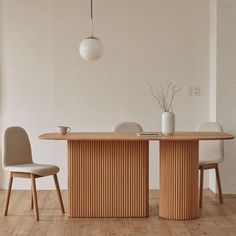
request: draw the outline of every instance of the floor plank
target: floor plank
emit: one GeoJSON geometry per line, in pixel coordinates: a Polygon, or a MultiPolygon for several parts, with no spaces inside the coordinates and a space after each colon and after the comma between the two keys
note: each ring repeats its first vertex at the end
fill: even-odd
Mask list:
{"type": "MultiPolygon", "coordinates": [[[[217,197],[213,193],[208,190],[204,191],[203,209],[200,212],[200,218],[195,220],[185,221],[170,221],[159,218],[158,211],[159,196],[158,191],[150,190],[150,217],[146,218],[127,218],[87,219],[83,218],[79,219],[73,219],[61,214],[60,207],[57,196],[56,191],[40,190],[38,194],[40,221],[36,222],[34,219],[34,211],[30,209],[30,191],[16,190],[12,192],[9,208],[9,214],[5,218],[1,213],[0,218],[0,235],[9,236],[75,236],[79,235],[86,236],[118,236],[122,235],[127,236],[197,236],[201,235],[216,236],[220,235],[229,236],[236,235],[236,195],[226,195],[224,198],[224,204],[220,204],[217,197]]],[[[6,191],[0,191],[0,209],[3,214],[6,191]]],[[[67,210],[67,192],[62,190],[63,202],[67,210]]]]}

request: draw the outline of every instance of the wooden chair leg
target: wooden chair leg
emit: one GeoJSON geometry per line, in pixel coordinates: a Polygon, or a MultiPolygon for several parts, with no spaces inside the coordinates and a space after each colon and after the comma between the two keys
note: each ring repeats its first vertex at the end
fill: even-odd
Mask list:
{"type": "Polygon", "coordinates": [[[39,219],[38,205],[37,198],[36,188],[35,177],[32,173],[31,176],[32,183],[33,197],[34,206],[35,214],[35,220],[38,221],[39,219]]]}
{"type": "Polygon", "coordinates": [[[199,207],[202,208],[203,193],[203,189],[204,175],[204,169],[200,167],[200,187],[199,202],[199,207]]]}
{"type": "Polygon", "coordinates": [[[57,193],[59,200],[62,213],[64,214],[65,212],[63,203],[60,189],[58,180],[57,175],[58,174],[54,174],[53,176],[54,180],[57,193]]]}
{"type": "Polygon", "coordinates": [[[31,204],[30,208],[33,209],[34,208],[33,205],[34,205],[33,198],[33,188],[31,184],[31,192],[30,193],[31,197],[30,195],[31,199],[31,204]]]}
{"type": "Polygon", "coordinates": [[[216,176],[216,177],[218,188],[219,197],[220,203],[223,203],[223,197],[221,185],[220,176],[219,172],[218,163],[215,168],[216,176]]]}
{"type": "Polygon", "coordinates": [[[4,216],[7,216],[9,204],[11,192],[13,179],[12,174],[10,174],[9,182],[7,194],[5,205],[4,214],[4,216]]]}

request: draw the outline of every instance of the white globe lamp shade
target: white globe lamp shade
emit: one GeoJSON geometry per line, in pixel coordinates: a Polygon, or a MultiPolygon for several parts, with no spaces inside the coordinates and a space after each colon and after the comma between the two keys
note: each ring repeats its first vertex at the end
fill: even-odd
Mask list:
{"type": "Polygon", "coordinates": [[[93,61],[97,60],[102,56],[103,52],[103,45],[100,39],[95,37],[90,37],[83,39],[81,43],[79,48],[80,54],[83,59],[87,61],[93,61]]]}

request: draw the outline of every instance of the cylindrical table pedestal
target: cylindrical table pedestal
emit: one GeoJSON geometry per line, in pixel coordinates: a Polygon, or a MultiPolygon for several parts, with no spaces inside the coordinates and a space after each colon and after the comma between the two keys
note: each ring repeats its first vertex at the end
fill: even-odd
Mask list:
{"type": "Polygon", "coordinates": [[[68,213],[69,217],[128,217],[147,217],[149,213],[149,207],[148,202],[149,198],[148,185],[148,162],[149,146],[148,141],[132,141],[126,140],[122,141],[98,140],[78,141],[68,141],[68,213]]]}
{"type": "Polygon", "coordinates": [[[173,220],[184,220],[197,218],[199,214],[198,195],[198,155],[199,141],[179,141],[161,141],[160,144],[160,200],[159,213],[160,217],[173,220]]]}

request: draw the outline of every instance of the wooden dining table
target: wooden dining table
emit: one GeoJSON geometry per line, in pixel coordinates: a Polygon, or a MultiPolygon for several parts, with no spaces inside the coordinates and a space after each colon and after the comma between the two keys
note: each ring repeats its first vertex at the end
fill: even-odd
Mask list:
{"type": "Polygon", "coordinates": [[[51,140],[63,140],[67,141],[68,147],[68,217],[149,217],[149,141],[160,141],[160,189],[159,216],[166,219],[179,220],[197,219],[199,215],[198,186],[199,146],[199,141],[210,140],[221,140],[234,139],[233,135],[222,132],[178,132],[171,136],[165,136],[160,133],[156,133],[153,135],[140,136],[135,133],[92,132],[82,133],[69,133],[65,135],[61,135],[56,133],[47,133],[39,136],[40,139],[51,140]]]}

